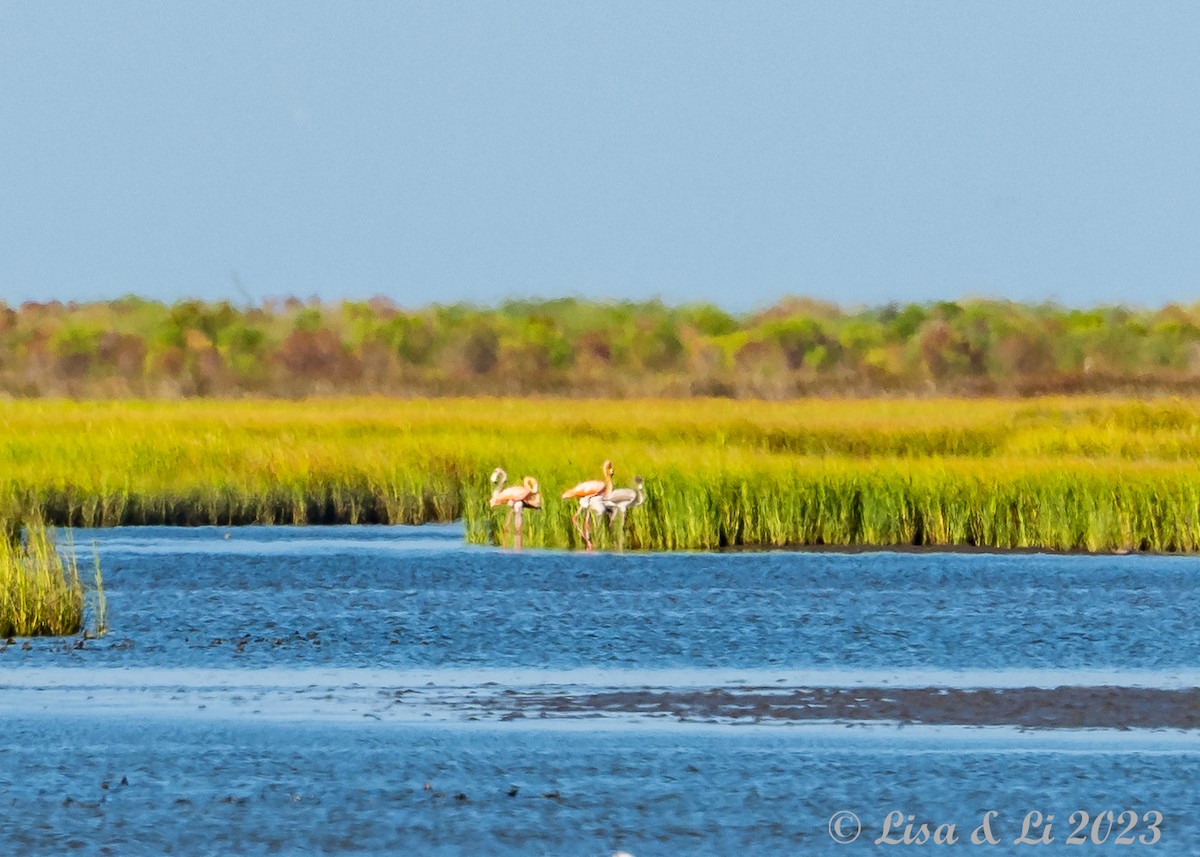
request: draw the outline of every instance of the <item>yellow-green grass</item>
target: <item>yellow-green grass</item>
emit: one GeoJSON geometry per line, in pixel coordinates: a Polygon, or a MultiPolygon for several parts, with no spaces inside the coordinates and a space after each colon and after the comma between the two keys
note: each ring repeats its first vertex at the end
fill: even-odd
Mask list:
{"type": "MultiPolygon", "coordinates": [[[[601,461],[612,458],[620,486],[643,474],[649,500],[629,514],[625,546],[643,549],[703,549],[739,545],[920,544],[1069,549],[1200,550],[1200,399],[1141,401],[1100,398],[1013,400],[804,400],[794,402],[520,399],[332,399],[299,402],[262,401],[116,402],[11,401],[0,404],[0,519],[24,515],[66,525],[371,522],[410,523],[463,519],[470,542],[496,542],[503,510],[488,510],[489,473],[502,465],[514,481],[529,473],[541,481],[545,508],[525,514],[525,546],[579,546],[570,518],[576,506],[557,497],[565,487],[599,476],[601,461]]],[[[610,547],[616,540],[601,525],[597,544],[610,547]]]]}
{"type": "MultiPolygon", "coordinates": [[[[34,523],[23,526],[23,532],[7,533],[0,537],[0,638],[76,634],[84,628],[85,594],[74,552],[57,550],[53,536],[44,524],[34,523]]],[[[105,598],[98,562],[95,571],[95,593],[94,632],[101,635],[105,630],[105,598]]]]}

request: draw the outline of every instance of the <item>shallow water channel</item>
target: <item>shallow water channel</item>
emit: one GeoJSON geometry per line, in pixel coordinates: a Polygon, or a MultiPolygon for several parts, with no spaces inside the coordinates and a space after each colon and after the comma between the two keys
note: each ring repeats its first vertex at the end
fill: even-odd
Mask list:
{"type": "Polygon", "coordinates": [[[895,553],[583,554],[469,548],[457,526],[77,530],[74,544],[88,566],[94,543],[105,573],[111,631],[103,640],[0,641],[0,845],[13,854],[613,854],[843,854],[941,851],[1000,854],[1136,851],[1200,855],[1200,591],[1198,558],[895,553]],[[933,837],[958,841],[935,849],[933,837]]]}

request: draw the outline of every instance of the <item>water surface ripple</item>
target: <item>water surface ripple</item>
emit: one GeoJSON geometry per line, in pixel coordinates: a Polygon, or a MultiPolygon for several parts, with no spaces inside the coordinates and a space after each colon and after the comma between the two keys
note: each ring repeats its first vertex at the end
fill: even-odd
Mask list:
{"type": "Polygon", "coordinates": [[[70,652],[59,642],[34,642],[32,652],[6,652],[6,663],[98,666],[335,667],[692,668],[898,670],[1110,670],[1160,672],[1200,669],[1200,589],[1195,586],[1198,558],[894,553],[581,554],[529,551],[517,554],[464,546],[456,525],[414,528],[148,528],[77,532],[76,547],[87,558],[94,539],[105,570],[112,623],[110,638],[70,652]]]}
{"type": "MultiPolygon", "coordinates": [[[[1200,806],[1189,784],[1200,778],[1200,604],[1195,558],[903,553],[582,554],[530,551],[520,554],[465,546],[457,526],[414,528],[141,528],[75,532],[75,547],[86,562],[95,550],[106,574],[111,630],[106,638],[0,642],[0,709],[8,739],[0,748],[0,803],[7,811],[0,842],[15,853],[336,853],[501,854],[725,854],[868,853],[887,812],[899,807],[919,821],[957,821],[969,833],[983,812],[996,810],[1006,838],[989,853],[1028,853],[1013,842],[1025,812],[1163,812],[1163,854],[1200,853],[1200,806]],[[828,820],[837,810],[855,810],[865,823],[861,841],[839,846],[828,836],[828,820]]],[[[1066,828],[1043,852],[1065,848],[1066,828]]]]}

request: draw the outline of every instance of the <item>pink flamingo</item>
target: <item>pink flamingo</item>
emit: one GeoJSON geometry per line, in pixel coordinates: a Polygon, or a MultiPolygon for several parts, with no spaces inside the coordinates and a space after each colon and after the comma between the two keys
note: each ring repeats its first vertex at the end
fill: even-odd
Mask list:
{"type": "Polygon", "coordinates": [[[542,505],[538,482],[534,477],[525,476],[521,484],[504,487],[507,477],[506,472],[501,468],[496,468],[491,475],[491,481],[497,486],[494,490],[489,502],[489,507],[493,508],[502,505],[508,505],[509,509],[503,526],[501,544],[506,539],[509,521],[514,519],[514,549],[519,550],[522,546],[522,531],[523,515],[523,508],[540,509],[542,505]]]}
{"type": "Polygon", "coordinates": [[[590,533],[591,520],[598,514],[603,514],[605,510],[604,501],[613,489],[612,479],[614,471],[611,459],[603,462],[604,480],[591,480],[580,483],[562,494],[562,499],[579,499],[579,508],[572,516],[572,522],[584,540],[588,551],[593,549],[590,533]],[[578,519],[582,512],[584,519],[582,528],[578,519]]]}

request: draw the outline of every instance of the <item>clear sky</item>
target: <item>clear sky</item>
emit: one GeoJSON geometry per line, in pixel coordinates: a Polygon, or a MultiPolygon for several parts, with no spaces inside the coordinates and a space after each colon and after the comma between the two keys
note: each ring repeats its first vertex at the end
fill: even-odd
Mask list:
{"type": "Polygon", "coordinates": [[[852,304],[983,295],[1071,303],[1200,300],[1200,4],[1185,2],[660,2],[125,2],[0,2],[0,299],[95,299],[135,293],[153,297],[391,296],[402,304],[566,295],[712,301],[746,310],[795,293],[852,304]]]}

